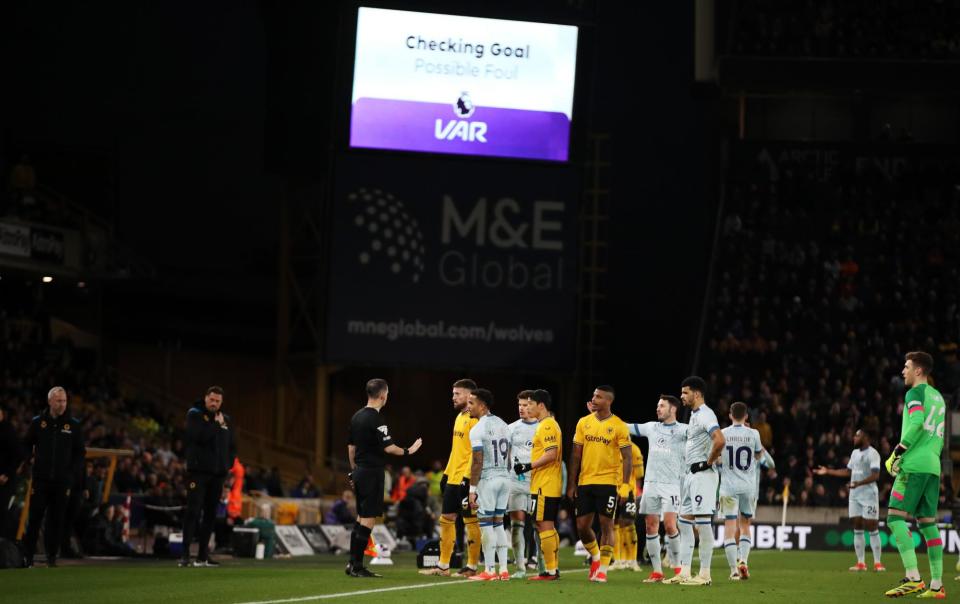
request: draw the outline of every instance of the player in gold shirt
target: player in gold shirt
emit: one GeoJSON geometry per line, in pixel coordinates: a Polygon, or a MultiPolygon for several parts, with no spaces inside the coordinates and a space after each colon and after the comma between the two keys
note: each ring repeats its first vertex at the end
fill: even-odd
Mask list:
{"type": "Polygon", "coordinates": [[[618,417],[612,414],[611,408],[615,395],[612,386],[600,386],[595,389],[590,405],[594,412],[578,420],[573,442],[567,491],[568,497],[575,499],[577,529],[584,546],[591,555],[590,581],[604,583],[607,579],[606,574],[613,554],[615,538],[615,518],[618,496],[623,499],[628,498],[632,467],[631,442],[627,425],[618,417]],[[602,535],[599,547],[592,526],[595,514],[599,516],[602,535]]]}
{"type": "Polygon", "coordinates": [[[559,580],[558,561],[559,538],[555,526],[562,493],[562,435],[559,425],[550,413],[551,397],[546,390],[539,389],[533,391],[527,409],[528,419],[536,419],[539,423],[533,437],[530,463],[518,463],[513,467],[517,475],[531,472],[531,510],[540,539],[540,546],[544,561],[545,571],[528,580],[543,581],[559,580]]]}
{"type": "Polygon", "coordinates": [[[456,539],[456,519],[459,514],[463,519],[467,545],[467,564],[456,574],[467,577],[475,575],[479,560],[481,545],[481,536],[477,518],[468,503],[470,470],[472,455],[469,433],[478,420],[470,417],[466,409],[470,396],[477,388],[477,384],[471,379],[461,379],[453,384],[452,395],[453,408],[458,412],[454,425],[451,452],[441,481],[442,503],[441,516],[439,521],[440,533],[440,557],[437,567],[421,570],[421,574],[441,576],[450,576],[449,567],[456,539]]]}
{"type": "Polygon", "coordinates": [[[637,445],[631,442],[632,465],[631,480],[626,484],[626,488],[629,492],[626,498],[620,498],[618,507],[616,532],[619,545],[616,555],[617,562],[610,568],[614,569],[628,569],[637,572],[641,570],[637,562],[638,544],[638,537],[636,528],[637,498],[636,500],[638,482],[644,475],[644,462],[642,453],[637,445]]]}

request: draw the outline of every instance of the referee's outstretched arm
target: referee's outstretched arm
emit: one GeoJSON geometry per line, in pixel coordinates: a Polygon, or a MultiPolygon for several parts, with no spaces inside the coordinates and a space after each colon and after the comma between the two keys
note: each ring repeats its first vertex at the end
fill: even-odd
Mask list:
{"type": "MultiPolygon", "coordinates": [[[[388,445],[384,448],[384,452],[397,456],[412,455],[422,446],[422,438],[418,437],[413,444],[406,448],[402,448],[392,443],[388,445]]],[[[356,446],[351,444],[352,445],[348,445],[348,457],[351,469],[351,473],[356,467],[356,446]]]]}
{"type": "Polygon", "coordinates": [[[415,453],[422,445],[422,438],[418,437],[410,447],[406,448],[402,448],[394,444],[389,445],[383,450],[387,453],[398,456],[411,455],[415,453]]]}

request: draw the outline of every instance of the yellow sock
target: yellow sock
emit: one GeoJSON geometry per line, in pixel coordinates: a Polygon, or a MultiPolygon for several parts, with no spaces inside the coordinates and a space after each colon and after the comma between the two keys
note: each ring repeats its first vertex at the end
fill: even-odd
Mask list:
{"type": "Polygon", "coordinates": [[[481,541],[481,532],[479,526],[477,517],[463,518],[467,542],[467,551],[468,555],[467,566],[476,569],[478,565],[480,556],[482,542],[481,541]]]}
{"type": "Polygon", "coordinates": [[[627,530],[627,539],[628,549],[627,554],[628,560],[632,563],[637,560],[638,550],[638,536],[637,529],[635,524],[631,524],[627,530]]]}
{"type": "Polygon", "coordinates": [[[556,529],[547,531],[539,532],[541,549],[542,551],[546,571],[552,574],[558,569],[558,553],[559,541],[556,529]]]}
{"type": "Polygon", "coordinates": [[[442,516],[439,521],[440,529],[440,558],[438,566],[442,568],[449,568],[456,537],[456,525],[454,520],[450,520],[442,516]]]}
{"type": "Polygon", "coordinates": [[[613,553],[613,546],[609,545],[604,545],[600,547],[600,572],[606,573],[612,557],[613,553]]]}
{"type": "Polygon", "coordinates": [[[591,560],[595,561],[599,560],[600,554],[600,549],[598,544],[596,540],[583,544],[586,550],[591,556],[591,560]]]}
{"type": "Polygon", "coordinates": [[[623,559],[622,542],[623,536],[623,532],[621,526],[614,526],[613,560],[619,561],[619,560],[623,559]]]}

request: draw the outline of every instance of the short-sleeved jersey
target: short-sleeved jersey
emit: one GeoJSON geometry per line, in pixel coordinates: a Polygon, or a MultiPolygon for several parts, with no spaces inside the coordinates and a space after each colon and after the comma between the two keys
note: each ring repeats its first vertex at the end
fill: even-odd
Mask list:
{"type": "Polygon", "coordinates": [[[577,485],[619,485],[622,481],[622,461],[621,450],[631,446],[627,425],[617,416],[612,414],[601,421],[594,413],[581,418],[577,423],[573,443],[582,446],[581,466],[577,485]]]}
{"type": "Polygon", "coordinates": [[[684,463],[688,467],[694,464],[707,461],[712,445],[712,433],[720,428],[714,411],[705,404],[692,411],[687,431],[687,438],[684,463]]]}
{"type": "Polygon", "coordinates": [[[562,435],[559,425],[553,417],[546,417],[539,422],[532,441],[531,462],[535,462],[549,450],[556,449],[557,455],[556,460],[531,472],[531,494],[541,494],[546,497],[561,497],[563,481],[562,471],[562,435]]]}
{"type": "Polygon", "coordinates": [[[385,421],[377,409],[370,407],[364,407],[355,413],[351,418],[348,444],[355,447],[354,461],[357,467],[378,469],[384,467],[386,459],[384,449],[393,442],[385,421]]]}
{"type": "MultiPolygon", "coordinates": [[[[629,483],[635,491],[638,480],[644,476],[644,459],[641,450],[636,444],[631,442],[631,474],[629,483]]],[[[622,467],[621,469],[621,476],[622,474],[622,467]]]]}
{"type": "Polygon", "coordinates": [[[901,471],[908,473],[919,473],[940,475],[941,471],[940,455],[943,450],[946,407],[941,393],[928,384],[919,384],[908,391],[905,396],[900,442],[909,447],[902,457],[901,471]]]}
{"type": "MultiPolygon", "coordinates": [[[[866,479],[875,472],[879,472],[881,465],[881,458],[879,452],[871,446],[864,449],[855,449],[851,454],[847,467],[851,471],[850,482],[854,482],[866,479]]],[[[850,491],[851,496],[871,495],[874,497],[878,497],[878,486],[876,481],[860,486],[850,491]]]]}
{"type": "Polygon", "coordinates": [[[481,417],[470,431],[470,442],[473,455],[482,450],[483,458],[480,481],[494,476],[507,477],[512,473],[512,467],[510,443],[507,424],[500,418],[490,413],[481,417]]]}
{"type": "Polygon", "coordinates": [[[464,411],[457,416],[454,426],[451,451],[444,473],[447,477],[448,484],[458,483],[465,478],[469,478],[471,461],[472,457],[469,436],[470,431],[478,420],[474,418],[464,411]]]}
{"type": "Polygon", "coordinates": [[[673,485],[679,485],[686,468],[684,461],[688,425],[679,422],[667,423],[655,421],[641,424],[630,424],[630,431],[633,436],[647,438],[649,446],[645,470],[645,483],[653,483],[673,485]]]}
{"type": "MultiPolygon", "coordinates": [[[[531,451],[533,444],[533,438],[538,425],[538,421],[530,421],[519,419],[508,425],[508,434],[510,438],[512,463],[529,463],[531,460],[531,451]]],[[[513,473],[514,480],[528,486],[530,478],[528,474],[517,475],[513,473]]]]}
{"type": "Polygon", "coordinates": [[[726,442],[724,449],[721,453],[720,495],[730,495],[754,493],[757,482],[757,459],[763,450],[758,430],[735,424],[722,429],[726,442]]]}

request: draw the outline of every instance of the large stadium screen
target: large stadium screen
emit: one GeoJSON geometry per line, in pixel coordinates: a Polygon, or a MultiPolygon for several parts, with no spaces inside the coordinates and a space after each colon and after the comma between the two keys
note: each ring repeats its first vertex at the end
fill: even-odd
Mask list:
{"type": "Polygon", "coordinates": [[[568,159],[573,104],[578,28],[573,26],[359,7],[358,14],[350,132],[350,147],[563,161],[568,159]]]}

